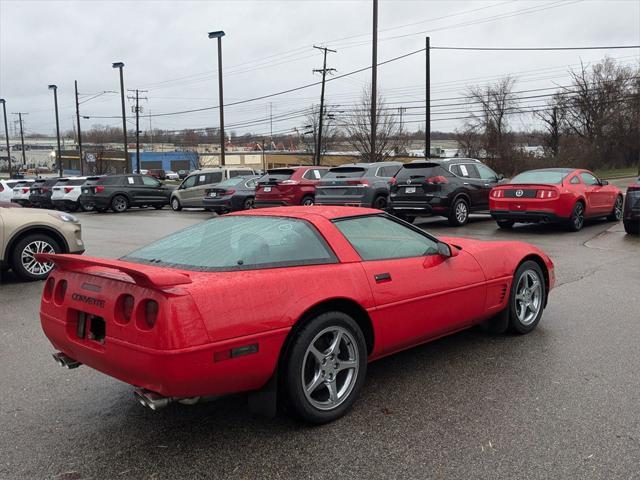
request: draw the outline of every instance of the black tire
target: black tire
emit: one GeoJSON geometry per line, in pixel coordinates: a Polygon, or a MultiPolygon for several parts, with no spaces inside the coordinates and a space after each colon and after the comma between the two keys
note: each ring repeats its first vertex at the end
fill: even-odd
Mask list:
{"type": "Polygon", "coordinates": [[[372,208],[381,210],[385,211],[388,205],[388,201],[387,197],[383,195],[379,195],[373,200],[372,204],[372,208]]]}
{"type": "Polygon", "coordinates": [[[547,291],[543,273],[537,262],[528,260],[524,262],[519,266],[514,275],[509,298],[509,327],[513,332],[521,334],[529,333],[535,329],[541,318],[546,304],[546,299],[547,291]],[[524,275],[528,276],[529,284],[533,287],[527,290],[531,292],[524,295],[524,300],[520,299],[523,291],[518,291],[519,287],[526,286],[524,275]],[[523,302],[531,300],[536,311],[523,307],[523,302]],[[539,287],[537,298],[534,292],[532,277],[535,277],[539,287]],[[524,309],[524,319],[517,314],[524,309]]]}
{"type": "Polygon", "coordinates": [[[607,220],[616,222],[621,220],[623,215],[623,197],[620,195],[618,195],[614,204],[613,210],[611,214],[607,218],[607,220]]]}
{"type": "Polygon", "coordinates": [[[49,235],[37,233],[26,236],[17,242],[10,253],[10,262],[13,270],[17,277],[25,281],[34,281],[46,279],[52,267],[50,266],[46,267],[38,262],[37,265],[30,266],[30,264],[22,261],[23,255],[27,249],[34,251],[40,249],[40,253],[63,253],[63,250],[57,241],[49,235]],[[43,270],[41,273],[37,273],[38,264],[43,270]],[[42,243],[38,244],[37,242],[43,242],[47,245],[39,247],[42,243]]]}
{"type": "Polygon", "coordinates": [[[83,212],[88,212],[96,210],[93,206],[87,206],[80,204],[80,210],[83,212]]]}
{"type": "Polygon", "coordinates": [[[111,210],[115,213],[122,213],[126,211],[129,207],[129,203],[127,197],[123,195],[115,195],[112,199],[110,203],[111,210]]]}
{"type": "Polygon", "coordinates": [[[153,208],[157,210],[160,210],[164,208],[164,207],[163,203],[162,205],[153,205],[153,208]]]}
{"type": "Polygon", "coordinates": [[[96,207],[95,210],[97,213],[106,213],[107,211],[107,209],[102,207],[96,207]]]}
{"type": "Polygon", "coordinates": [[[315,204],[315,200],[313,196],[308,195],[304,197],[303,197],[301,201],[301,205],[307,206],[311,206],[315,204]]]}
{"type": "Polygon", "coordinates": [[[497,224],[500,229],[504,229],[507,230],[512,229],[515,223],[514,221],[510,220],[497,220],[497,224]]]}
{"type": "Polygon", "coordinates": [[[292,338],[284,367],[283,379],[289,405],[297,416],[310,423],[321,424],[333,421],[345,414],[355,401],[365,381],[367,365],[367,350],[364,336],[354,319],[342,312],[334,311],[321,314],[307,322],[292,338]],[[341,400],[336,396],[336,405],[319,408],[313,402],[317,403],[325,401],[330,402],[329,385],[335,382],[326,382],[320,378],[335,378],[336,392],[346,389],[341,400]],[[321,349],[323,345],[328,345],[333,337],[331,329],[342,332],[342,340],[336,356],[332,359],[329,348],[321,349]],[[354,368],[342,370],[334,374],[336,365],[340,366],[340,360],[344,361],[345,354],[353,355],[354,368]],[[317,387],[309,394],[310,400],[305,392],[305,378],[314,373],[317,366],[317,375],[311,375],[311,381],[318,380],[317,387]],[[308,350],[312,342],[325,364],[321,364],[320,360],[308,350]],[[319,337],[322,331],[330,331],[319,337]],[[323,395],[327,397],[324,401],[323,395]]]}
{"type": "Polygon", "coordinates": [[[253,209],[254,205],[254,201],[255,201],[253,197],[249,197],[245,199],[243,203],[243,209],[246,210],[253,209]]]}
{"type": "Polygon", "coordinates": [[[448,222],[450,226],[461,226],[465,225],[468,221],[469,215],[469,205],[465,198],[461,197],[456,198],[451,206],[448,217],[448,222]]]}
{"type": "Polygon", "coordinates": [[[636,235],[640,234],[640,221],[638,220],[634,221],[630,220],[626,220],[622,223],[624,224],[624,228],[627,234],[632,234],[636,235]]]}
{"type": "Polygon", "coordinates": [[[178,198],[177,197],[173,197],[170,202],[170,205],[173,211],[181,211],[182,209],[182,207],[178,198]]]}
{"type": "Polygon", "coordinates": [[[569,221],[567,225],[569,230],[576,232],[582,229],[584,225],[584,209],[585,207],[583,201],[577,201],[572,211],[569,221]]]}

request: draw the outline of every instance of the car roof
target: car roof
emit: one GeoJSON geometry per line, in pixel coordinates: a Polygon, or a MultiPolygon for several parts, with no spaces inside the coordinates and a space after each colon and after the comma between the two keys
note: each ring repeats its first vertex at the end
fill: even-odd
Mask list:
{"type": "Polygon", "coordinates": [[[331,168],[331,170],[341,168],[362,168],[366,169],[374,167],[395,166],[399,166],[403,165],[402,162],[394,161],[387,161],[385,162],[362,162],[350,163],[337,166],[331,168]]]}
{"type": "Polygon", "coordinates": [[[310,216],[319,216],[331,220],[341,218],[353,217],[383,213],[379,210],[369,208],[357,207],[331,206],[315,205],[313,206],[299,206],[262,208],[235,212],[227,215],[272,216],[281,216],[304,219],[310,216]]]}
{"type": "Polygon", "coordinates": [[[540,169],[535,169],[527,170],[520,173],[535,172],[555,172],[567,174],[577,170],[581,170],[583,169],[569,168],[542,168],[540,169]]]}

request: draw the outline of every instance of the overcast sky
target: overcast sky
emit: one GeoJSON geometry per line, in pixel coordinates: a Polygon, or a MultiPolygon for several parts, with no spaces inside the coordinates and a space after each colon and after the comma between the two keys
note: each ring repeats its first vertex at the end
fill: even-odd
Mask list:
{"type": "MultiPolygon", "coordinates": [[[[215,40],[208,40],[207,31],[224,30],[223,48],[225,104],[269,94],[319,81],[312,69],[322,67],[322,54],[311,45],[325,45],[339,51],[328,56],[328,66],[337,69],[337,75],[370,65],[372,0],[272,1],[23,1],[0,0],[0,96],[6,99],[10,123],[14,117],[11,112],[29,112],[25,119],[26,132],[55,133],[52,95],[46,85],[57,83],[62,130],[71,130],[74,112],[73,81],[78,80],[81,94],[96,94],[108,90],[119,91],[119,77],[111,62],[125,62],[125,89],[147,89],[144,114],[158,114],[218,105],[215,40]]],[[[378,62],[423,48],[426,34],[431,36],[431,46],[527,47],[625,45],[640,44],[640,0],[428,1],[380,0],[378,62]]],[[[506,73],[517,77],[516,91],[566,85],[568,68],[582,61],[594,62],[608,55],[625,64],[638,64],[640,49],[631,50],[538,52],[488,52],[435,50],[431,51],[432,103],[446,105],[459,100],[438,100],[461,97],[467,85],[487,83],[506,73]]],[[[228,131],[269,133],[269,110],[271,102],[274,134],[305,125],[302,110],[319,101],[320,86],[314,86],[291,93],[224,109],[228,131]]],[[[378,67],[379,88],[390,106],[417,107],[424,100],[425,60],[424,52],[378,67]]],[[[357,102],[363,88],[370,80],[370,70],[326,83],[327,102],[343,110],[357,102]]],[[[218,126],[218,110],[151,118],[153,128],[173,129],[218,126]]],[[[120,116],[120,94],[109,93],[83,103],[80,114],[90,116],[120,116]]],[[[460,120],[439,120],[458,116],[459,107],[434,107],[432,130],[454,130],[460,120]]],[[[412,107],[404,113],[408,129],[418,129],[425,112],[412,107]]],[[[121,125],[121,119],[83,119],[83,129],[95,124],[121,125]]],[[[527,120],[513,119],[513,128],[522,128],[527,120]]],[[[149,129],[149,118],[142,118],[142,129],[149,129]]],[[[132,119],[129,100],[127,118],[132,119]]]]}

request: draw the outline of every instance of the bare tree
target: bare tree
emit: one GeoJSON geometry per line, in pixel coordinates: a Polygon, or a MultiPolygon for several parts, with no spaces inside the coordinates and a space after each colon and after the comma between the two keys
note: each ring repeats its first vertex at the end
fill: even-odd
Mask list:
{"type": "Polygon", "coordinates": [[[403,138],[400,134],[400,130],[396,110],[387,108],[383,98],[379,93],[377,97],[375,118],[376,130],[375,152],[372,152],[371,124],[372,120],[371,107],[371,92],[370,87],[366,87],[363,91],[360,103],[347,115],[344,126],[347,142],[364,158],[370,161],[382,161],[399,151],[403,150],[403,138]]]}
{"type": "MultiPolygon", "coordinates": [[[[299,130],[301,140],[304,146],[306,151],[312,153],[312,159],[315,155],[318,143],[319,106],[313,105],[310,113],[305,118],[306,123],[302,131],[299,130]]],[[[326,106],[323,121],[323,130],[322,137],[321,154],[325,153],[334,147],[336,140],[339,136],[339,131],[335,124],[335,115],[331,109],[326,106]]]]}
{"type": "Polygon", "coordinates": [[[544,109],[534,111],[534,116],[541,120],[544,126],[543,147],[547,156],[558,157],[560,146],[560,141],[565,122],[565,111],[563,107],[564,99],[562,93],[556,93],[548,102],[544,109]]]}

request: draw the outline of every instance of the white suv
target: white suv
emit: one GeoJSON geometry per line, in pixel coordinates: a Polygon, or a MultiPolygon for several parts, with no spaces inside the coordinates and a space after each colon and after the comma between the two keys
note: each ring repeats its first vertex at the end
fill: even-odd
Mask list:
{"type": "Polygon", "coordinates": [[[70,211],[76,211],[82,207],[78,200],[81,193],[81,187],[87,179],[87,177],[69,177],[67,178],[61,178],[53,188],[52,192],[51,201],[54,207],[59,210],[70,211]]]}
{"type": "Polygon", "coordinates": [[[22,182],[26,182],[25,180],[15,179],[9,180],[3,178],[0,182],[0,202],[11,202],[13,195],[13,188],[22,182]]]}
{"type": "Polygon", "coordinates": [[[13,189],[13,193],[11,201],[12,202],[20,204],[22,206],[30,206],[30,188],[31,184],[36,180],[32,179],[25,179],[14,185],[13,189]]]}

